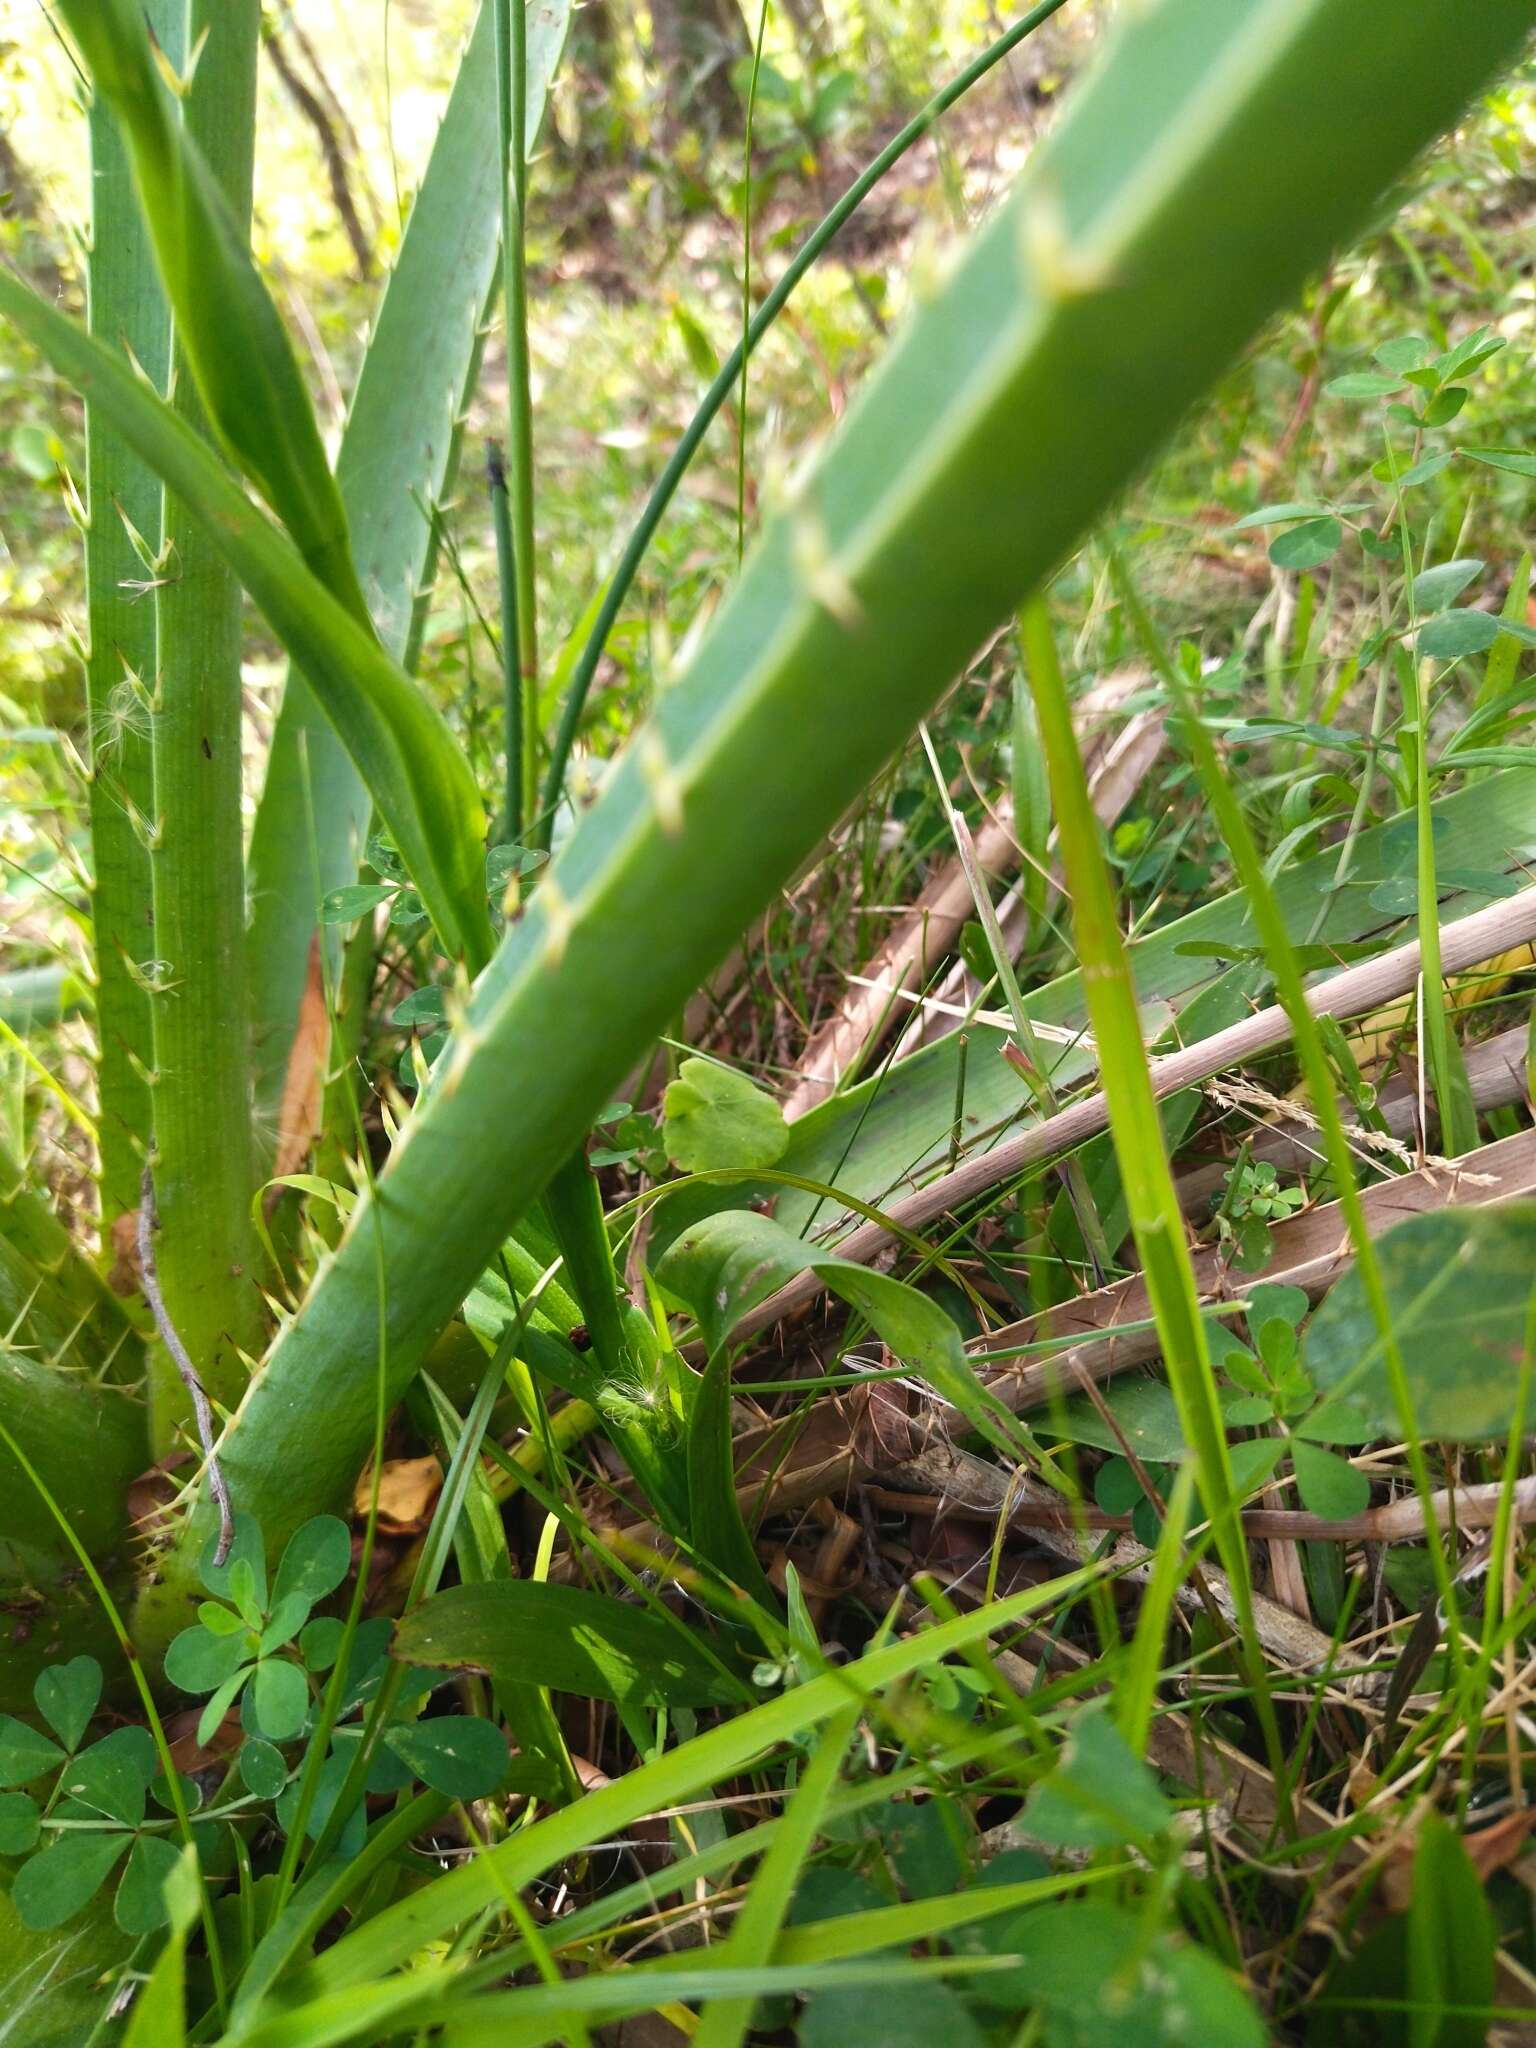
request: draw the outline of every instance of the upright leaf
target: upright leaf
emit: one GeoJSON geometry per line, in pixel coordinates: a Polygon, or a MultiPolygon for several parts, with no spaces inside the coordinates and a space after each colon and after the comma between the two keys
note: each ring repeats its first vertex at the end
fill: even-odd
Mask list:
{"type": "Polygon", "coordinates": [[[1440,1816],[1432,1812],[1425,1816],[1413,1861],[1408,1933],[1409,2040],[1412,2048],[1481,2048],[1488,2035],[1488,2010],[1494,2002],[1497,1929],[1483,1885],[1461,1839],[1440,1816]]]}
{"type": "MultiPolygon", "coordinates": [[[[337,458],[336,479],[351,530],[353,558],[375,629],[386,652],[408,665],[413,626],[434,560],[435,513],[450,493],[458,456],[460,415],[478,359],[480,326],[495,270],[500,218],[491,9],[483,6],[466,48],[362,364],[337,458]]],[[[252,836],[250,949],[257,1101],[269,1111],[278,1099],[304,987],[318,891],[323,896],[352,882],[367,834],[371,795],[364,775],[332,729],[303,674],[295,666],[286,684],[252,836]]],[[[569,26],[570,0],[544,0],[530,18],[527,132],[532,147],[569,26]]]]}
{"type": "Polygon", "coordinates": [[[325,455],[317,421],[283,323],[252,262],[237,206],[182,120],[135,0],[61,0],[60,8],[100,94],[118,119],[177,328],[177,337],[212,429],[287,527],[314,572],[359,616],[366,616],[348,548],[345,513],[325,455]]]}
{"type": "Polygon", "coordinates": [[[9,274],[0,273],[0,312],[28,334],[59,373],[100,406],[127,439],[215,533],[229,561],[291,655],[299,662],[365,780],[447,952],[476,966],[489,952],[490,930],[484,883],[484,814],[469,766],[441,718],[380,647],[372,632],[310,572],[290,541],[250,503],[216,456],[129,371],[9,274]]]}

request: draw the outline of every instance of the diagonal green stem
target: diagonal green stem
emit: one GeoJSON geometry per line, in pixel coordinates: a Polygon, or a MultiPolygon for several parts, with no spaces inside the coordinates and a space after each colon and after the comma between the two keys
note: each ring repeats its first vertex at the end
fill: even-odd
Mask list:
{"type": "Polygon", "coordinates": [[[1354,1164],[1338,1107],[1337,1090],[1286,925],[1244,813],[1223,770],[1185,682],[1168,656],[1123,561],[1110,555],[1116,587],[1141,642],[1177,708],[1221,836],[1231,854],[1283,1006],[1290,1020],[1299,1064],[1324,1145],[1324,1151],[1366,1298],[1382,1342],[1383,1356],[1416,1493],[1423,1506],[1427,1544],[1437,1591],[1445,1616],[1452,1667],[1459,1672],[1463,1654],[1455,1588],[1437,1516],[1430,1503],[1433,1488],[1376,1250],[1355,1179],[1354,1164]]]}

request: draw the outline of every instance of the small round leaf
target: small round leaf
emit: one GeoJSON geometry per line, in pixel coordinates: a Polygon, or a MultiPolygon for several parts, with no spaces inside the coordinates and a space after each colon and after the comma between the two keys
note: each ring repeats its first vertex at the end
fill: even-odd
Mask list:
{"type": "Polygon", "coordinates": [[[282,1558],[274,1586],[274,1608],[291,1598],[303,1597],[311,1608],[343,1582],[351,1565],[351,1539],[347,1525],[337,1517],[323,1514],[302,1525],[293,1535],[282,1558]]]}
{"type": "Polygon", "coordinates": [[[1438,659],[1455,659],[1483,651],[1492,646],[1501,629],[1499,620],[1492,614],[1470,609],[1453,608],[1442,612],[1428,621],[1417,633],[1417,647],[1420,654],[1438,659]]]}
{"type": "Polygon", "coordinates": [[[1303,520],[1277,536],[1268,548],[1269,558],[1277,568],[1301,571],[1320,566],[1334,554],[1342,543],[1343,529],[1340,520],[1330,515],[1303,520]]]}
{"type": "Polygon", "coordinates": [[[253,1690],[253,1714],[261,1735],[273,1743],[290,1740],[300,1732],[309,1709],[309,1694],[303,1671],[296,1664],[274,1657],[263,1659],[257,1667],[253,1690]]]}
{"type": "Polygon", "coordinates": [[[180,1689],[192,1693],[211,1692],[223,1685],[250,1655],[246,1631],[236,1635],[213,1635],[199,1623],[177,1634],[167,1650],[164,1668],[166,1678],[180,1689]]]}
{"type": "Polygon", "coordinates": [[[288,1767],[279,1750],[270,1743],[257,1737],[247,1739],[240,1752],[239,1767],[241,1779],[249,1791],[257,1797],[268,1800],[277,1798],[287,1782],[288,1767]]]}

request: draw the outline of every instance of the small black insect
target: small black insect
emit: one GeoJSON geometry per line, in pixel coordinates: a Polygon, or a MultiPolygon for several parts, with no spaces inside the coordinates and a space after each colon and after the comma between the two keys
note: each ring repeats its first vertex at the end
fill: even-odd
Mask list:
{"type": "Polygon", "coordinates": [[[571,1329],[570,1336],[570,1342],[573,1348],[579,1352],[585,1352],[591,1348],[592,1338],[589,1329],[583,1324],[578,1324],[571,1329]]]}

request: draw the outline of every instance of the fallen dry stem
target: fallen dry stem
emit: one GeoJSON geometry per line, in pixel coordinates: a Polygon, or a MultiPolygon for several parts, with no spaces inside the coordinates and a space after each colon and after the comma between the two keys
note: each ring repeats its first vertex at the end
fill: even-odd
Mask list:
{"type": "MultiPolygon", "coordinates": [[[[1108,1109],[1103,1091],[1094,1092],[891,1204],[885,1212],[891,1224],[906,1232],[919,1231],[945,1213],[1038,1166],[1076,1150],[1108,1128],[1108,1109]]],[[[1155,1096],[1165,1098],[1289,1041],[1292,1023],[1282,1007],[1274,1004],[1226,1030],[1148,1062],[1155,1096]]],[[[1313,1015],[1346,1018],[1363,1014],[1415,988],[1420,970],[1420,949],[1416,940],[1334,976],[1307,993],[1313,1015]]],[[[1441,966],[1445,974],[1461,972],[1536,936],[1536,888],[1528,888],[1442,929],[1441,966]]],[[[788,1283],[743,1317],[733,1335],[748,1337],[816,1299],[825,1284],[809,1271],[788,1283]]],[[[840,1257],[864,1264],[895,1241],[887,1224],[864,1221],[837,1244],[840,1257]]]]}

